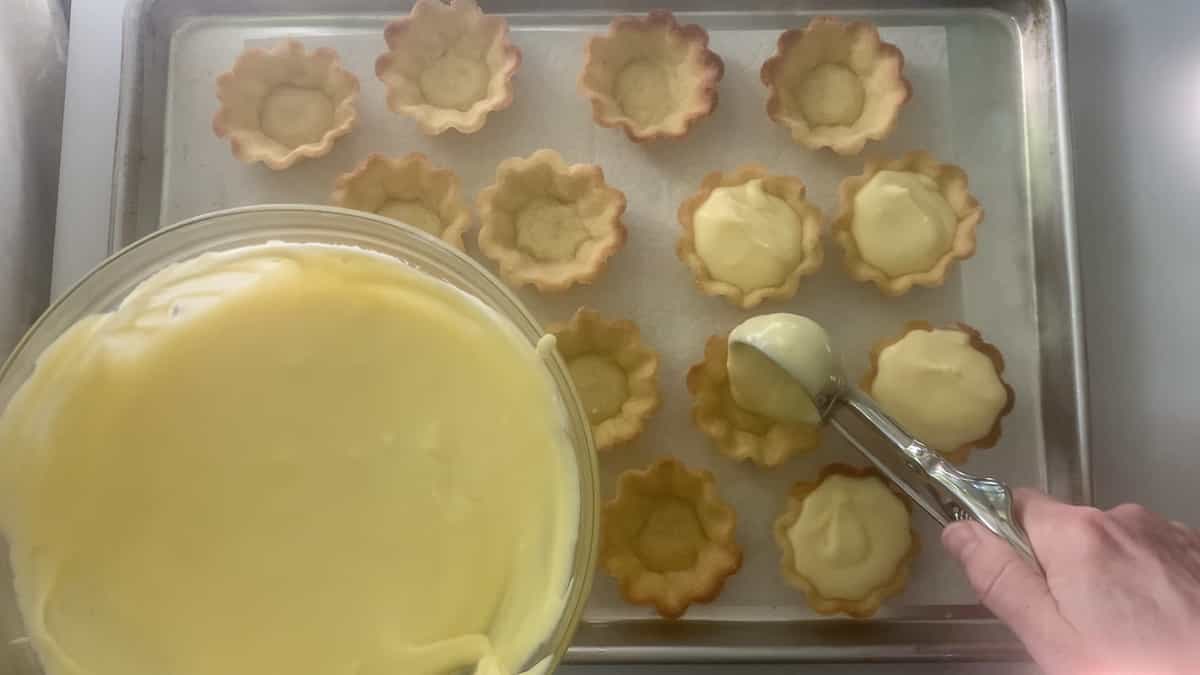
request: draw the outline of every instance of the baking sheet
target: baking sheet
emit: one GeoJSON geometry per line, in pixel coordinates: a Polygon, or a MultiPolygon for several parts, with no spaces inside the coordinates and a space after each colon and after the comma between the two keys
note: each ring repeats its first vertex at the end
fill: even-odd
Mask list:
{"type": "MultiPolygon", "coordinates": [[[[886,156],[921,147],[964,168],[986,213],[975,258],[956,268],[942,289],[918,290],[900,298],[885,298],[871,286],[850,281],[840,266],[840,250],[826,239],[827,262],[815,278],[805,282],[796,298],[746,312],[696,292],[687,269],[675,259],[677,204],[696,189],[703,174],[753,160],[806,181],[810,198],[832,217],[838,180],[861,169],[862,159],[804,150],[766,117],[758,67],[774,52],[779,30],[711,29],[711,48],[726,61],[717,111],[681,142],[636,146],[617,131],[596,126],[575,85],[586,38],[601,26],[514,27],[513,40],[524,50],[513,107],[492,115],[480,133],[429,137],[385,107],[383,86],[373,75],[374,59],[383,51],[382,22],[300,29],[211,19],[191,25],[175,35],[167,106],[161,222],[167,224],[220,208],[266,202],[327,203],[333,180],[373,151],[396,155],[417,150],[459,174],[470,196],[492,182],[499,161],[550,146],[570,161],[600,164],[609,182],[627,194],[629,241],[597,284],[552,297],[525,290],[519,295],[543,323],[567,318],[580,305],[595,307],[607,315],[633,319],[662,356],[661,385],[665,403],[640,439],[601,455],[605,497],[611,494],[617,473],[667,454],[715,472],[722,495],[737,509],[745,564],[713,604],[693,606],[686,618],[757,621],[811,618],[815,616],[777,572],[779,555],[769,530],[792,481],[811,477],[827,461],[864,462],[835,432],[827,431],[820,451],[768,470],[722,457],[692,423],[683,373],[701,356],[706,336],[724,333],[753,312],[790,311],[810,315],[826,325],[842,350],[850,376],[857,379],[866,367],[866,355],[873,342],[897,333],[906,320],[965,321],[975,326],[1006,355],[1006,378],[1018,394],[998,447],[975,453],[967,468],[1021,485],[1042,485],[1036,334],[1029,237],[1020,224],[1021,193],[1006,175],[993,171],[999,146],[978,155],[958,150],[950,127],[954,106],[944,25],[884,27],[881,36],[902,49],[915,94],[892,137],[868,150],[886,156]],[[339,142],[330,156],[279,172],[239,163],[210,131],[216,104],[211,83],[248,46],[268,46],[284,35],[337,50],[347,68],[362,79],[359,130],[339,142]]],[[[887,604],[880,616],[904,617],[920,606],[971,605],[975,600],[954,563],[941,553],[936,525],[921,513],[914,516],[924,544],[906,593],[887,604]]],[[[603,621],[653,617],[652,610],[623,603],[612,580],[601,573],[585,619],[603,621]]]]}
{"type": "Polygon", "coordinates": [[[826,241],[826,266],[791,302],[768,304],[758,311],[801,311],[822,320],[841,343],[852,376],[862,372],[869,345],[914,318],[968,321],[1005,352],[1017,400],[998,448],[975,453],[967,469],[1045,488],[1062,499],[1090,501],[1082,340],[1064,87],[1064,10],[1059,0],[744,0],[733,11],[725,0],[673,0],[679,18],[705,25],[727,66],[718,110],[681,142],[634,146],[618,131],[596,128],[574,86],[586,36],[603,31],[615,13],[641,13],[654,6],[638,0],[489,0],[488,11],[506,14],[524,54],[514,107],[492,115],[482,132],[427,138],[382,105],[383,87],[373,76],[373,58],[384,49],[382,27],[410,4],[367,0],[133,0],[126,16],[113,202],[107,249],[92,252],[95,260],[169,222],[217,208],[270,201],[325,202],[335,176],[351,169],[369,152],[400,154],[418,149],[459,173],[469,194],[490,182],[496,162],[547,145],[573,161],[596,161],[629,197],[630,241],[595,287],[551,298],[524,291],[522,297],[543,321],[563,319],[582,303],[639,321],[648,341],[663,352],[662,387],[666,403],[639,441],[602,457],[606,493],[618,471],[669,453],[716,471],[722,492],[739,510],[739,535],[747,562],[714,605],[693,607],[682,622],[661,622],[645,609],[626,606],[603,573],[567,659],[578,662],[930,660],[1020,658],[1023,653],[1011,634],[976,605],[956,569],[941,557],[936,528],[921,514],[914,517],[924,544],[908,590],[871,621],[815,618],[778,578],[769,526],[791,481],[810,476],[827,460],[860,461],[832,432],[819,452],[768,471],[726,460],[691,425],[682,372],[700,356],[704,336],[725,331],[749,314],[698,294],[674,253],[676,207],[707,172],[754,160],[805,179],[812,199],[832,216],[836,181],[861,169],[861,159],[809,152],[766,118],[758,66],[773,50],[778,33],[823,13],[870,20],[905,51],[915,94],[891,139],[867,146],[866,155],[894,155],[920,146],[964,167],[987,214],[980,231],[978,255],[954,271],[944,288],[889,299],[844,277],[838,248],[826,241]],[[211,131],[214,80],[245,46],[271,43],[285,36],[335,48],[362,82],[361,127],[326,157],[278,173],[239,164],[211,131]]]}

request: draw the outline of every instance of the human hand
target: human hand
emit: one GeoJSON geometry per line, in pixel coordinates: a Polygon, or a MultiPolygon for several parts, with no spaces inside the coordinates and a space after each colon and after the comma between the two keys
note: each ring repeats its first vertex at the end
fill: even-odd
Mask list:
{"type": "Polygon", "coordinates": [[[1018,489],[1015,495],[1016,515],[1025,528],[1045,573],[1044,577],[1005,542],[974,521],[954,522],[941,533],[944,547],[961,562],[980,601],[1009,626],[1048,675],[1193,675],[1200,672],[1200,532],[1129,503],[1107,511],[1063,504],[1035,490],[1018,489]]]}

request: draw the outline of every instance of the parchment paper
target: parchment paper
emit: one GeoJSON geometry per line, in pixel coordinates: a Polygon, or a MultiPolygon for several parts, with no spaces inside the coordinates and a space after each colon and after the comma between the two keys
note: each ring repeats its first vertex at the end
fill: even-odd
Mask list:
{"type": "MultiPolygon", "coordinates": [[[[805,180],[812,200],[831,218],[836,208],[836,184],[844,177],[861,171],[862,159],[805,150],[766,117],[759,66],[773,52],[780,28],[803,25],[801,16],[762,25],[714,15],[709,22],[712,48],[726,61],[718,110],[682,141],[635,145],[618,131],[597,127],[575,85],[587,36],[604,29],[605,17],[582,17],[583,25],[514,25],[513,37],[524,53],[512,108],[492,114],[481,132],[427,137],[410,120],[385,109],[383,85],[374,77],[373,60],[384,50],[382,18],[197,21],[176,33],[171,54],[162,214],[163,225],[219,208],[267,202],[327,203],[334,179],[374,151],[397,155],[416,150],[458,173],[469,196],[491,183],[499,161],[550,146],[571,162],[599,163],[610,183],[627,193],[629,240],[596,285],[549,297],[525,290],[520,295],[543,323],[567,318],[581,304],[639,323],[647,342],[662,353],[661,388],[665,403],[639,440],[602,454],[603,492],[609,496],[618,473],[668,454],[716,473],[721,494],[737,509],[745,563],[713,604],[692,606],[688,619],[767,620],[814,618],[799,595],[782,582],[770,529],[792,481],[812,477],[827,461],[864,462],[834,431],[826,430],[821,450],[769,470],[726,459],[692,424],[683,373],[700,358],[706,336],[724,333],[750,314],[698,292],[673,250],[679,231],[675,209],[707,172],[753,161],[805,180]],[[328,156],[279,172],[240,163],[210,130],[216,104],[213,81],[247,45],[266,46],[287,35],[313,46],[332,46],[361,81],[360,127],[328,156]]],[[[871,344],[898,333],[906,320],[967,321],[1001,349],[1007,360],[1006,380],[1016,389],[1016,404],[997,448],[974,453],[967,469],[1021,484],[1041,485],[1043,464],[1030,236],[1018,156],[985,142],[989,133],[1006,133],[1005,120],[977,114],[981,103],[955,96],[971,73],[952,75],[946,29],[942,26],[895,26],[882,29],[883,38],[902,48],[914,93],[890,139],[868,145],[866,154],[893,156],[919,147],[964,167],[986,212],[976,257],[959,266],[941,289],[920,289],[899,298],[885,298],[874,287],[849,280],[842,267],[840,249],[826,238],[826,265],[789,301],[764,304],[756,312],[791,311],[810,315],[829,327],[854,381],[863,373],[871,344]],[[962,102],[969,111],[953,117],[962,102]]],[[[956,566],[941,552],[936,525],[918,511],[913,517],[921,536],[921,551],[905,594],[889,602],[880,616],[928,615],[942,606],[975,603],[956,566]]],[[[623,603],[612,580],[600,572],[586,618],[594,621],[652,617],[652,610],[623,603]]]]}

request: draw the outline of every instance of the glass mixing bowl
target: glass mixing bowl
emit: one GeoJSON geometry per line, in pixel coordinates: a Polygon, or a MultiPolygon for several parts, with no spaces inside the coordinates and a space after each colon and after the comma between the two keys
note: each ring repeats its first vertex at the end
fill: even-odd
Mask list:
{"type": "MultiPolygon", "coordinates": [[[[113,310],[132,289],[165,266],[209,252],[275,241],[349,245],[389,255],[480,300],[513,324],[532,345],[544,334],[534,318],[502,283],[473,260],[423,232],[374,215],[339,208],[292,205],[264,205],[226,210],[193,218],[144,237],[102,263],[45,312],[0,369],[0,414],[31,374],[38,356],[61,334],[84,316],[113,310]]],[[[547,662],[551,671],[564,655],[583,610],[594,573],[598,526],[598,477],[595,453],[589,423],[563,363],[556,355],[549,363],[549,369],[565,407],[567,434],[573,448],[578,474],[580,515],[567,598],[561,618],[549,636],[532,654],[525,667],[547,662]]],[[[6,543],[0,540],[0,672],[12,675],[43,675],[26,637],[13,591],[6,543]]]]}

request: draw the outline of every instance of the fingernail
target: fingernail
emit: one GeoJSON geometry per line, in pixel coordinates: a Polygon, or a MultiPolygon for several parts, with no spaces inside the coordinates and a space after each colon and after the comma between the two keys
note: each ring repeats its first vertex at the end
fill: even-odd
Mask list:
{"type": "Polygon", "coordinates": [[[943,530],[941,538],[944,547],[951,554],[957,558],[962,559],[967,551],[977,543],[979,534],[970,522],[956,522],[950,524],[943,530]]]}

